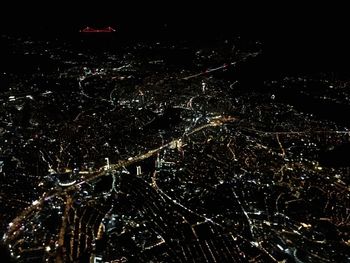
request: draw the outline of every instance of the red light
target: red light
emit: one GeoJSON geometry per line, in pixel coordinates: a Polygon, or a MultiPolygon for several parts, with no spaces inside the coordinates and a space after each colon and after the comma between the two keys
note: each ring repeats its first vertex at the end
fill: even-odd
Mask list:
{"type": "Polygon", "coordinates": [[[113,28],[109,26],[109,27],[104,28],[100,29],[93,28],[87,27],[79,31],[79,32],[86,33],[109,33],[117,31],[113,28]]]}

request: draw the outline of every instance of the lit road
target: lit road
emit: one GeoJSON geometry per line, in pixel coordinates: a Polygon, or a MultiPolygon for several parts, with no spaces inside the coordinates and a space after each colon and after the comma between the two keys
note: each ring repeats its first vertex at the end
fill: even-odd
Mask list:
{"type": "MultiPolygon", "coordinates": [[[[111,172],[131,165],[138,162],[148,158],[156,154],[165,148],[166,148],[181,140],[183,138],[177,138],[157,148],[151,150],[147,152],[134,157],[129,158],[126,160],[120,161],[115,164],[111,164],[109,169],[105,169],[105,167],[101,167],[97,173],[90,174],[86,175],[83,179],[76,183],[70,186],[63,189],[62,188],[58,188],[53,191],[44,195],[39,199],[33,202],[30,206],[23,210],[21,214],[16,217],[9,225],[8,231],[3,238],[8,245],[13,239],[14,240],[21,230],[20,229],[22,222],[26,220],[33,212],[40,210],[46,201],[58,196],[67,195],[70,191],[75,190],[81,185],[95,180],[98,178],[111,174],[111,172]]],[[[210,122],[201,126],[195,128],[191,131],[183,135],[187,136],[187,137],[199,132],[210,127],[221,126],[229,122],[233,122],[237,119],[233,117],[225,117],[219,116],[213,118],[210,122]]],[[[66,209],[71,205],[66,202],[66,209]]],[[[64,214],[63,218],[63,222],[66,222],[64,214]]],[[[60,227],[62,233],[63,231],[64,227],[60,227]]],[[[64,234],[60,233],[60,237],[64,234]]],[[[67,200],[71,200],[68,197],[67,200]]]]}

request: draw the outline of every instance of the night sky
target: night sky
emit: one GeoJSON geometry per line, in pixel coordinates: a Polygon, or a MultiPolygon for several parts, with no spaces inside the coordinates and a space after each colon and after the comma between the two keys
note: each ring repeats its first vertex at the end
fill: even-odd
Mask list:
{"type": "Polygon", "coordinates": [[[97,27],[111,26],[116,28],[118,33],[124,38],[139,39],[169,39],[173,40],[186,39],[200,39],[227,38],[237,35],[260,40],[264,45],[265,54],[267,51],[271,59],[283,60],[278,62],[288,65],[314,67],[316,71],[346,71],[350,60],[350,46],[349,33],[350,17],[345,13],[347,9],[340,6],[335,7],[299,4],[278,6],[274,4],[267,5],[254,3],[238,4],[224,4],[218,1],[203,3],[190,4],[184,1],[165,1],[161,3],[141,3],[128,1],[127,4],[118,1],[112,2],[74,2],[74,4],[65,2],[48,2],[44,4],[32,1],[23,3],[18,1],[3,6],[0,12],[1,32],[10,34],[39,36],[43,38],[49,36],[77,34],[78,30],[86,26],[97,27]]]}

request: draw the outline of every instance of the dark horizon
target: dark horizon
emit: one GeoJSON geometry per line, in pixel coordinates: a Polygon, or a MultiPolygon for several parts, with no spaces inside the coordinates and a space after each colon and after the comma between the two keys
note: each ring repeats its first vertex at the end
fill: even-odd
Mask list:
{"type": "Polygon", "coordinates": [[[82,3],[74,5],[62,2],[58,4],[26,3],[14,3],[3,7],[2,13],[0,17],[0,32],[15,32],[19,33],[42,32],[74,32],[84,26],[93,26],[98,27],[113,26],[137,31],[137,33],[146,35],[150,32],[161,32],[166,24],[168,29],[179,36],[192,33],[205,34],[214,37],[221,34],[245,34],[260,37],[306,37],[310,38],[324,36],[335,36],[345,40],[345,33],[350,19],[338,10],[334,10],[329,7],[319,10],[315,6],[310,8],[303,6],[288,6],[280,7],[272,5],[257,5],[252,3],[245,5],[216,3],[216,5],[201,3],[193,6],[180,2],[163,4],[148,4],[130,3],[126,6],[119,3],[82,3]]]}
{"type": "Polygon", "coordinates": [[[200,5],[190,7],[180,2],[173,3],[166,5],[144,5],[126,6],[100,3],[94,5],[88,4],[72,6],[63,3],[50,6],[30,3],[19,9],[9,7],[4,10],[0,20],[0,33],[21,36],[30,36],[43,39],[48,38],[63,37],[68,40],[79,35],[79,30],[87,26],[99,28],[110,26],[116,29],[115,36],[123,40],[186,40],[205,41],[219,39],[223,40],[239,36],[248,39],[260,41],[263,45],[264,52],[268,52],[271,58],[277,59],[279,63],[300,65],[312,68],[316,66],[316,71],[324,68],[330,71],[347,71],[350,58],[350,40],[346,33],[350,18],[339,11],[327,7],[320,11],[315,6],[310,8],[303,6],[288,6],[277,9],[271,5],[250,6],[234,5],[200,5]]]}

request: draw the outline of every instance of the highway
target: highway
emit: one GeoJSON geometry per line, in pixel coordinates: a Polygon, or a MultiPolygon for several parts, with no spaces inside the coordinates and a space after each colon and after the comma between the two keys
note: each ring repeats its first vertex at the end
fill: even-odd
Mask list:
{"type": "MultiPolygon", "coordinates": [[[[58,188],[45,194],[39,199],[35,201],[25,209],[15,218],[12,221],[9,225],[8,231],[4,236],[5,243],[9,245],[18,235],[23,222],[29,218],[33,212],[39,212],[44,205],[46,201],[56,197],[66,196],[65,209],[62,224],[59,235],[59,245],[62,245],[64,235],[67,211],[72,203],[72,198],[69,197],[69,192],[76,190],[81,185],[95,180],[106,175],[110,175],[112,171],[118,170],[124,167],[127,167],[133,164],[149,158],[164,149],[170,147],[183,139],[181,136],[181,138],[177,138],[164,144],[157,148],[148,151],[134,157],[131,157],[126,160],[122,160],[115,164],[111,164],[109,169],[104,166],[99,169],[97,173],[88,174],[81,180],[72,185],[65,188],[58,188]]],[[[236,120],[236,118],[230,116],[226,117],[220,116],[211,118],[213,119],[208,123],[195,128],[189,132],[184,134],[184,136],[188,137],[205,129],[212,127],[217,127],[236,120]]]]}

